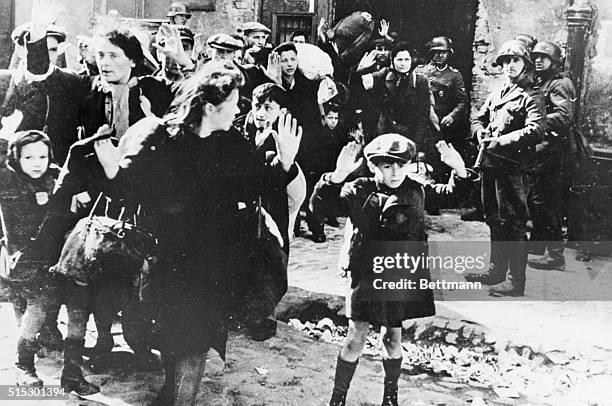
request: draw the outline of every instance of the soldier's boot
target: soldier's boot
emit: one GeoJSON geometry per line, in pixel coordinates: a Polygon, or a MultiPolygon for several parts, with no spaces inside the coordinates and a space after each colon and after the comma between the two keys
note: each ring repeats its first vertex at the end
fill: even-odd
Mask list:
{"type": "Polygon", "coordinates": [[[16,363],[16,383],[18,386],[35,387],[43,387],[43,382],[37,375],[34,364],[34,360],[38,347],[37,343],[20,337],[17,344],[18,360],[16,363]]]}
{"type": "Polygon", "coordinates": [[[398,406],[398,382],[401,371],[402,358],[401,357],[397,359],[383,359],[383,367],[385,372],[384,391],[381,406],[398,406]]]}
{"type": "Polygon", "coordinates": [[[557,248],[551,249],[549,248],[547,255],[540,258],[529,260],[528,263],[529,266],[536,269],[547,270],[554,270],[565,271],[565,259],[563,253],[563,248],[557,248]]]}
{"type": "Polygon", "coordinates": [[[83,377],[81,369],[82,361],[82,353],[85,340],[81,339],[66,338],[64,342],[64,363],[60,382],[62,389],[69,393],[74,392],[81,396],[88,396],[100,392],[100,388],[96,385],[89,382],[83,377]]]}
{"type": "Polygon", "coordinates": [[[497,285],[491,286],[489,289],[489,295],[498,297],[503,296],[519,297],[524,296],[525,284],[526,277],[525,274],[527,262],[527,245],[526,241],[512,241],[509,245],[508,251],[509,255],[508,262],[508,266],[509,270],[508,275],[508,280],[497,285]]]}
{"type": "MultiPolygon", "coordinates": [[[[505,281],[508,268],[509,259],[508,254],[508,246],[499,240],[492,240],[490,245],[491,249],[490,266],[487,272],[483,273],[468,273],[463,276],[469,282],[479,282],[488,285],[495,285],[505,281]]],[[[497,238],[496,234],[498,231],[493,227],[491,227],[491,238],[497,238]]]]}
{"type": "Polygon", "coordinates": [[[334,387],[331,400],[330,401],[329,406],[344,406],[346,401],[346,396],[357,365],[359,360],[352,362],[344,361],[338,356],[334,382],[334,387]]]}

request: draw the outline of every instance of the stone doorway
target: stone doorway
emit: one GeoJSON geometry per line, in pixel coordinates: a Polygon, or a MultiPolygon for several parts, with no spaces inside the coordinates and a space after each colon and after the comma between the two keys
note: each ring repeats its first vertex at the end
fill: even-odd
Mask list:
{"type": "Polygon", "coordinates": [[[371,13],[376,20],[383,18],[390,22],[390,31],[399,33],[400,39],[410,41],[416,49],[420,51],[422,56],[426,57],[424,44],[432,38],[440,35],[452,38],[455,53],[449,62],[462,73],[468,93],[471,89],[473,60],[473,44],[478,0],[335,0],[335,20],[338,21],[354,11],[366,11],[371,13]]]}

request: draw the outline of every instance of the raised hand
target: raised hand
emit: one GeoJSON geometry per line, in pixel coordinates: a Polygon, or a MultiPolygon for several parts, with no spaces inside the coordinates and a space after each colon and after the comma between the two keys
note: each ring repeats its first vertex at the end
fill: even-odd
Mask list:
{"type": "Polygon", "coordinates": [[[61,11],[61,7],[57,1],[53,0],[34,0],[31,15],[30,40],[34,42],[45,37],[47,32],[48,27],[56,21],[61,11]]]}
{"type": "Polygon", "coordinates": [[[441,161],[447,165],[455,171],[459,177],[463,178],[467,177],[467,172],[465,168],[465,164],[461,156],[455,149],[452,144],[450,144],[443,140],[442,140],[435,144],[437,149],[440,154],[441,161]]]}
{"type": "Polygon", "coordinates": [[[373,50],[369,52],[365,54],[364,54],[359,63],[357,69],[358,72],[366,69],[372,66],[376,63],[377,54],[376,50],[373,50]]]}
{"type": "Polygon", "coordinates": [[[380,28],[378,32],[381,37],[387,37],[388,35],[389,28],[389,24],[385,19],[381,19],[380,22],[380,28]]]}
{"type": "Polygon", "coordinates": [[[268,60],[267,67],[265,71],[266,76],[272,80],[277,84],[282,85],[282,74],[280,62],[280,55],[276,52],[271,52],[268,56],[268,60]]]}
{"type": "Polygon", "coordinates": [[[361,145],[353,141],[345,145],[337,158],[336,167],[330,179],[333,183],[342,183],[349,175],[360,167],[363,161],[363,158],[358,158],[361,150],[361,145]]]}
{"type": "Polygon", "coordinates": [[[182,67],[192,67],[193,63],[183,47],[180,37],[180,33],[177,26],[165,23],[160,26],[157,36],[156,37],[157,41],[152,45],[167,57],[171,59],[182,67]]]}
{"type": "Polygon", "coordinates": [[[327,40],[326,39],[325,31],[326,23],[325,18],[321,18],[321,19],[317,28],[317,34],[319,38],[323,41],[327,40]]]}
{"type": "Polygon", "coordinates": [[[292,165],[298,152],[302,134],[302,127],[298,125],[297,120],[289,113],[284,108],[279,117],[278,132],[271,132],[275,140],[278,153],[278,157],[284,169],[288,171],[292,165]]]}

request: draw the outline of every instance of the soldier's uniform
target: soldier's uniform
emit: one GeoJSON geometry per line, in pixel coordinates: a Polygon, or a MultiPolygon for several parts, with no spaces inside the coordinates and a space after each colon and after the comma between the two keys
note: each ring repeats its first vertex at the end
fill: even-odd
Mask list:
{"type": "Polygon", "coordinates": [[[563,251],[562,218],[561,212],[566,201],[569,187],[569,175],[565,164],[571,157],[571,140],[576,93],[571,78],[557,67],[560,61],[561,50],[554,44],[543,41],[534,46],[534,56],[541,53],[550,58],[553,64],[548,70],[536,73],[535,80],[544,97],[546,112],[546,120],[544,141],[537,146],[536,151],[537,163],[533,188],[530,198],[530,209],[533,222],[533,230],[531,237],[533,252],[542,255],[547,248],[549,256],[529,261],[530,266],[542,269],[558,269],[564,265],[563,251]]]}
{"type": "MultiPolygon", "coordinates": [[[[531,182],[530,174],[535,164],[535,145],[542,141],[545,118],[544,104],[541,93],[532,86],[529,72],[523,72],[516,82],[507,81],[501,89],[494,91],[490,94],[472,122],[472,133],[476,136],[483,130],[495,136],[504,137],[512,141],[503,145],[496,141],[485,144],[484,158],[481,164],[481,198],[486,221],[490,229],[491,245],[490,268],[485,274],[465,274],[467,281],[478,281],[485,284],[495,285],[490,290],[490,294],[508,296],[523,296],[525,287],[525,273],[527,262],[526,227],[528,212],[528,196],[531,182]]],[[[524,70],[529,70],[533,65],[526,47],[520,41],[513,40],[505,42],[500,49],[496,62],[500,65],[503,58],[520,56],[525,64],[524,70]]]]}
{"type": "MultiPolygon", "coordinates": [[[[435,37],[428,43],[430,63],[418,66],[415,70],[427,78],[435,102],[434,111],[440,124],[440,137],[454,145],[465,159],[468,149],[469,142],[466,140],[468,133],[465,123],[467,100],[464,82],[461,73],[446,62],[448,55],[454,53],[451,39],[447,37],[435,37]],[[435,54],[447,52],[444,62],[440,61],[436,65],[435,54]],[[442,119],[447,116],[452,117],[452,124],[442,123],[442,119]]],[[[441,162],[438,155],[434,153],[426,157],[426,161],[432,165],[433,171],[432,176],[437,182],[447,178],[450,173],[448,167],[441,162]]],[[[438,214],[441,203],[440,196],[429,193],[427,200],[428,205],[427,210],[430,214],[438,214]]]]}
{"type": "Polygon", "coordinates": [[[422,74],[428,78],[431,90],[434,96],[435,102],[434,110],[439,120],[449,115],[454,119],[453,124],[448,127],[441,126],[441,130],[443,138],[448,141],[454,141],[455,139],[464,138],[467,134],[461,134],[462,124],[463,126],[467,105],[467,96],[462,75],[458,70],[448,65],[441,69],[432,63],[417,67],[417,72],[422,74]]]}

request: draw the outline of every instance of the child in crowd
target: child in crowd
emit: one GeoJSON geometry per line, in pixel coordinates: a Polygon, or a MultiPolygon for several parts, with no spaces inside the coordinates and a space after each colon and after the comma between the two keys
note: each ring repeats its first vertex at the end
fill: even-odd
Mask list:
{"type": "Polygon", "coordinates": [[[42,386],[43,382],[37,375],[34,363],[34,357],[38,349],[37,336],[44,324],[47,312],[56,306],[56,290],[55,283],[48,271],[50,264],[37,261],[19,261],[20,254],[29,249],[31,238],[35,236],[46,214],[46,206],[55,185],[56,170],[50,169],[52,154],[51,141],[45,133],[34,130],[19,132],[10,147],[7,167],[0,169],[0,207],[2,211],[2,231],[8,244],[6,254],[10,255],[10,261],[2,269],[2,281],[7,285],[20,330],[17,346],[17,386],[42,386]]]}
{"type": "MultiPolygon", "coordinates": [[[[287,94],[281,86],[271,83],[266,83],[255,88],[252,94],[252,110],[247,116],[245,128],[245,136],[255,147],[256,151],[265,156],[266,161],[270,162],[277,156],[277,149],[274,134],[278,129],[278,121],[285,110],[287,94]]],[[[289,255],[290,236],[293,232],[293,225],[299,213],[300,208],[306,197],[306,181],[300,168],[298,174],[288,185],[286,190],[275,192],[273,196],[263,196],[263,204],[278,226],[284,241],[284,252],[289,255]]]]}
{"type": "MultiPolygon", "coordinates": [[[[425,231],[424,210],[424,189],[432,188],[440,192],[452,192],[452,178],[447,185],[436,185],[424,184],[411,178],[408,164],[415,157],[416,147],[412,141],[398,134],[385,134],[376,138],[365,147],[364,152],[372,177],[362,177],[344,184],[348,176],[361,165],[360,146],[352,141],[342,149],[334,171],[323,175],[317,184],[310,202],[312,211],[323,215],[348,215],[353,225],[353,231],[349,253],[349,270],[351,274],[351,291],[347,296],[346,314],[349,319],[348,335],[338,357],[332,398],[329,405],[345,405],[346,395],[361,353],[365,345],[370,324],[380,326],[384,344],[383,365],[385,373],[383,406],[397,406],[398,381],[402,362],[401,342],[402,320],[430,316],[435,313],[432,291],[424,290],[417,302],[409,289],[401,298],[385,296],[387,292],[382,293],[383,297],[373,300],[371,287],[368,280],[373,271],[364,266],[363,258],[368,255],[365,248],[369,242],[398,241],[416,241],[418,246],[426,247],[427,236],[425,231]]],[[[460,155],[452,146],[440,141],[436,146],[441,155],[442,161],[453,169],[458,180],[468,178],[469,174],[460,155]]],[[[426,275],[429,270],[423,269],[426,275]]]]}

